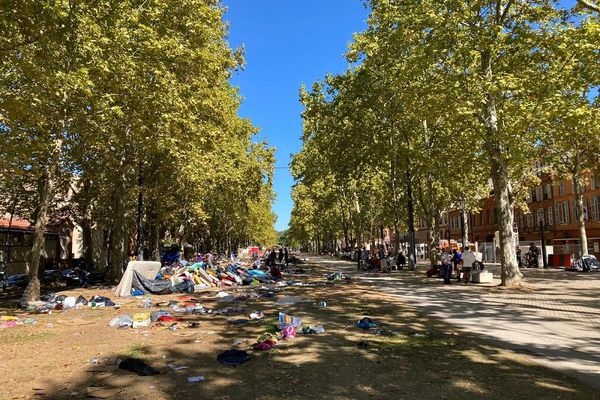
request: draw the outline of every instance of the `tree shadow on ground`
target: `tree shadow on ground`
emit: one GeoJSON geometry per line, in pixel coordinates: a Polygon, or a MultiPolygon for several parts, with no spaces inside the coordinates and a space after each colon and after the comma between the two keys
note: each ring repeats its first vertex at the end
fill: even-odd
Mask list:
{"type": "MultiPolygon", "coordinates": [[[[531,362],[529,354],[516,354],[489,343],[476,335],[460,333],[452,328],[406,306],[397,298],[379,293],[370,284],[355,282],[348,284],[329,285],[325,287],[292,287],[279,296],[303,296],[312,301],[288,306],[277,306],[274,299],[256,299],[247,304],[249,308],[266,310],[267,317],[259,322],[238,326],[232,325],[225,316],[199,317],[203,322],[200,329],[204,335],[216,330],[210,343],[196,342],[195,335],[173,337],[145,348],[146,353],[137,355],[162,371],[161,375],[145,377],[111,367],[99,368],[83,367],[77,377],[68,382],[50,379],[45,382],[45,397],[55,399],[85,399],[90,387],[114,388],[112,399],[271,399],[292,398],[335,399],[452,399],[476,398],[497,399],[597,399],[597,392],[555,371],[538,366],[531,362]],[[303,323],[324,324],[326,334],[301,336],[281,343],[278,348],[265,352],[249,350],[256,337],[273,326],[278,310],[303,318],[303,323]],[[251,351],[253,359],[236,368],[221,365],[217,360],[217,354],[233,347],[232,343],[239,339],[248,339],[239,347],[251,351]],[[368,316],[379,322],[379,327],[364,332],[354,325],[362,316],[368,316]],[[186,378],[199,375],[206,376],[205,382],[189,383],[186,378]],[[170,363],[190,368],[173,373],[166,365],[170,363]],[[317,307],[318,300],[327,301],[327,308],[317,307]]],[[[128,355],[116,351],[104,356],[121,357],[128,355]]],[[[315,276],[321,276],[323,269],[313,268],[315,276]]]]}

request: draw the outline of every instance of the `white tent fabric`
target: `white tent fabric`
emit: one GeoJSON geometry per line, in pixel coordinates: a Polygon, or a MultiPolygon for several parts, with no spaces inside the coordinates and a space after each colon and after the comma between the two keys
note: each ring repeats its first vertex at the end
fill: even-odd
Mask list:
{"type": "Polygon", "coordinates": [[[133,272],[137,271],[143,276],[148,279],[153,280],[160,269],[162,263],[153,261],[130,261],[119,284],[115,290],[118,297],[126,297],[131,295],[133,272]]]}

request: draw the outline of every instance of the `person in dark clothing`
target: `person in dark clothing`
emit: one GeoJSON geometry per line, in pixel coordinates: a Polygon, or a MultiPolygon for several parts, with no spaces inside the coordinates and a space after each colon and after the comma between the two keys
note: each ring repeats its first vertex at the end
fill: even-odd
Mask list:
{"type": "Polygon", "coordinates": [[[279,251],[279,255],[278,260],[280,265],[283,261],[284,257],[284,253],[283,248],[280,248],[279,251]]]}
{"type": "Polygon", "coordinates": [[[274,266],[276,263],[277,257],[277,253],[275,249],[273,249],[269,255],[269,260],[268,258],[269,264],[269,266],[274,266]]]}
{"type": "Polygon", "coordinates": [[[285,266],[288,266],[289,260],[289,253],[287,247],[284,250],[284,256],[285,266]]]}
{"type": "Polygon", "coordinates": [[[403,252],[400,252],[398,258],[398,267],[401,271],[406,265],[406,258],[403,252]]]}
{"type": "Polygon", "coordinates": [[[531,242],[529,247],[530,259],[529,267],[538,268],[538,262],[539,250],[536,245],[532,242],[531,242]]]}

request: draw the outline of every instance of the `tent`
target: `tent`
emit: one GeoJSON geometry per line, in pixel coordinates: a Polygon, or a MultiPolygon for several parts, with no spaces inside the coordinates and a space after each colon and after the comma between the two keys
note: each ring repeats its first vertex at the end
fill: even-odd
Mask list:
{"type": "Polygon", "coordinates": [[[150,280],[154,280],[161,267],[161,263],[153,261],[130,261],[128,264],[121,280],[115,291],[118,297],[125,297],[130,296],[134,277],[134,271],[139,273],[141,276],[150,280]]]}

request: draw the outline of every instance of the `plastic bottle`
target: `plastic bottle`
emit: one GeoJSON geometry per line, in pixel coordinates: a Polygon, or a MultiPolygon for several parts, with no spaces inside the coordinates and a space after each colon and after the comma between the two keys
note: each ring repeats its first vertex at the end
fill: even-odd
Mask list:
{"type": "Polygon", "coordinates": [[[327,303],[323,300],[319,301],[318,306],[322,308],[323,308],[327,307],[327,303]]]}

